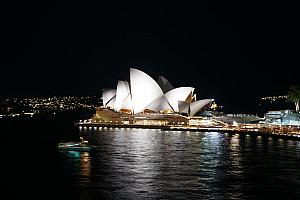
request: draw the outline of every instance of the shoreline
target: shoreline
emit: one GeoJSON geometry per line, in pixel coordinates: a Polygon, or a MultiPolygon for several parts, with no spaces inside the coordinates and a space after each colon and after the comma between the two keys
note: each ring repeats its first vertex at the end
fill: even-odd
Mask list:
{"type": "Polygon", "coordinates": [[[300,142],[300,130],[298,127],[298,132],[290,132],[290,127],[282,128],[281,126],[280,129],[272,127],[250,128],[225,127],[210,127],[188,126],[164,126],[152,125],[124,124],[109,124],[93,123],[89,123],[80,122],[74,124],[82,130],[92,130],[112,128],[128,128],[151,129],[158,129],[166,131],[184,131],[201,132],[220,132],[225,133],[248,134],[253,135],[268,136],[276,138],[288,139],[299,140],[300,142]]]}

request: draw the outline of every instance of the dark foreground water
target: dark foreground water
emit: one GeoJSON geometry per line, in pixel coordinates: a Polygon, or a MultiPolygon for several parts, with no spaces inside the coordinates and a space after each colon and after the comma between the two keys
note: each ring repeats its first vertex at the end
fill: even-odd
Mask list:
{"type": "Polygon", "coordinates": [[[7,195],[12,198],[67,199],[271,199],[300,199],[300,141],[294,141],[267,137],[209,132],[181,132],[140,129],[79,130],[69,124],[64,124],[62,119],[55,121],[40,122],[39,124],[26,122],[13,126],[2,125],[3,142],[1,179],[2,187],[7,195]],[[56,150],[55,146],[57,142],[76,139],[80,134],[93,144],[98,145],[97,149],[92,152],[66,152],[56,150]]]}

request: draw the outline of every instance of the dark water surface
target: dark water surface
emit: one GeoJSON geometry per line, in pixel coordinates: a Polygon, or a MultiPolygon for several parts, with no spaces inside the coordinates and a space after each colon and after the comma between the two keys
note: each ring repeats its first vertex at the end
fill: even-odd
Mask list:
{"type": "Polygon", "coordinates": [[[3,138],[2,163],[2,188],[11,198],[18,197],[63,199],[271,199],[299,199],[300,193],[300,142],[296,141],[267,137],[209,132],[193,132],[165,131],[145,129],[124,129],[84,130],[80,131],[65,119],[65,124],[63,119],[38,123],[25,122],[12,126],[1,124],[1,131],[3,138]],[[99,147],[93,152],[66,152],[56,150],[55,145],[63,140],[67,141],[76,139],[80,135],[99,147]]]}

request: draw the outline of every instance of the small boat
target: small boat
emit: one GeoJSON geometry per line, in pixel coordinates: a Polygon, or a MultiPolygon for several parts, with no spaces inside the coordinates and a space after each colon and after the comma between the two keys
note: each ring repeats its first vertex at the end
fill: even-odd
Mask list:
{"type": "Polygon", "coordinates": [[[93,145],[88,144],[88,141],[83,140],[82,136],[81,138],[80,136],[81,141],[79,142],[70,142],[62,143],[58,143],[58,149],[62,150],[75,151],[90,151],[96,147],[93,145]]]}

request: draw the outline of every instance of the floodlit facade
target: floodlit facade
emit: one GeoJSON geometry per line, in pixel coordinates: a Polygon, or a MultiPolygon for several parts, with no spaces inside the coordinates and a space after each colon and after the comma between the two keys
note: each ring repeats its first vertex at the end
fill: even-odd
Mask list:
{"type": "Polygon", "coordinates": [[[130,68],[130,84],[126,81],[118,81],[117,85],[117,89],[106,89],[102,91],[103,107],[112,109],[116,112],[125,113],[134,115],[147,112],[170,114],[170,113],[179,114],[184,113],[189,116],[193,116],[213,101],[213,99],[205,99],[196,101],[196,95],[193,87],[182,87],[174,88],[172,84],[165,78],[161,76],[159,77],[157,82],[147,74],[137,69],[130,68]]]}

